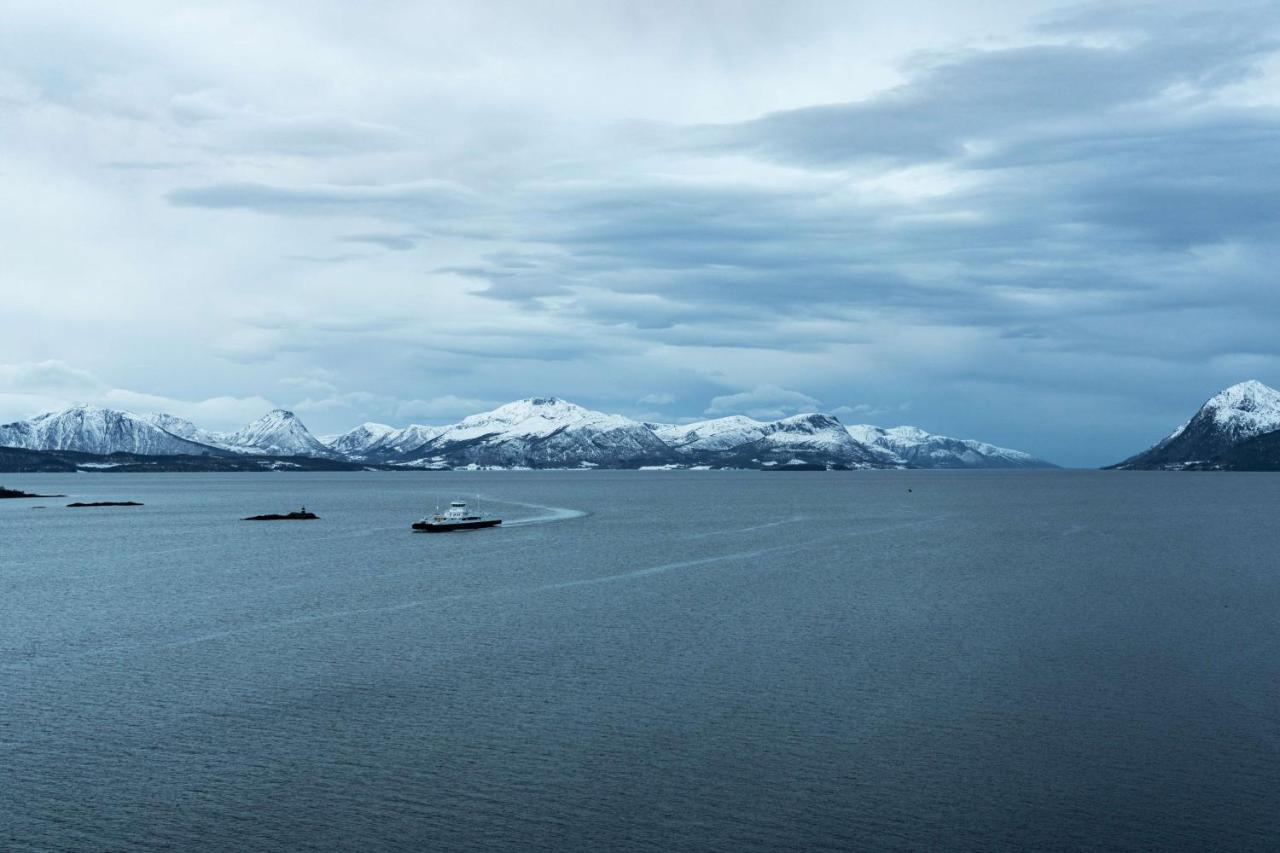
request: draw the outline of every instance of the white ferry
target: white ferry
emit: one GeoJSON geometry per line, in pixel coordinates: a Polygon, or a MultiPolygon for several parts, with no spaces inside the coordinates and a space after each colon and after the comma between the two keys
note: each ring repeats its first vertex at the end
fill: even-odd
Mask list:
{"type": "Polygon", "coordinates": [[[503,522],[500,518],[469,514],[466,503],[461,501],[452,501],[445,513],[424,518],[411,526],[415,531],[426,532],[446,532],[484,528],[496,526],[503,522]]]}

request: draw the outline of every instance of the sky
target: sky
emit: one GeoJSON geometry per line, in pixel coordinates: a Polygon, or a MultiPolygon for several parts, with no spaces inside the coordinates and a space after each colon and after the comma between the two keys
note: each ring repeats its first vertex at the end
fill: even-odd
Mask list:
{"type": "Polygon", "coordinates": [[[844,2],[703,2],[47,3],[0,0],[0,423],[79,402],[186,416],[211,429],[232,429],[279,405],[294,410],[318,434],[369,422],[442,424],[517,398],[552,395],[644,420],[683,421],[740,413],[764,419],[807,411],[830,411],[847,423],[904,424],[1023,449],[1064,465],[1101,466],[1140,450],[1171,430],[1218,389],[1248,378],[1280,384],[1280,3],[844,2]]]}

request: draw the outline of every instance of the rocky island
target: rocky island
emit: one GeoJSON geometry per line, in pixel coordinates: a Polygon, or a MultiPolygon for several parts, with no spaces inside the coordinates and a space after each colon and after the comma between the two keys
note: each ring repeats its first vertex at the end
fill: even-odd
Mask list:
{"type": "Polygon", "coordinates": [[[28,493],[18,490],[13,490],[0,486],[0,499],[35,498],[43,498],[64,497],[64,495],[43,495],[28,493]]]}
{"type": "Polygon", "coordinates": [[[274,521],[297,520],[318,520],[318,516],[315,513],[307,511],[304,506],[300,511],[295,511],[284,514],[266,514],[247,517],[241,520],[256,521],[274,521]]]}

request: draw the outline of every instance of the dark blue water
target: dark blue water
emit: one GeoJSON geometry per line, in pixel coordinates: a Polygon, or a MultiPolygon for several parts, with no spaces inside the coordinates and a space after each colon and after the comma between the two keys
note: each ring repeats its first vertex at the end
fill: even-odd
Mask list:
{"type": "Polygon", "coordinates": [[[0,848],[7,850],[1276,850],[1280,830],[1280,476],[1093,472],[947,473],[517,472],[511,473],[4,476],[5,485],[90,499],[138,499],[144,508],[70,510],[63,501],[0,501],[0,848]],[[497,530],[436,536],[409,533],[408,525],[437,501],[474,495],[514,523],[497,530]],[[303,504],[322,515],[316,523],[251,524],[237,518],[303,504]]]}

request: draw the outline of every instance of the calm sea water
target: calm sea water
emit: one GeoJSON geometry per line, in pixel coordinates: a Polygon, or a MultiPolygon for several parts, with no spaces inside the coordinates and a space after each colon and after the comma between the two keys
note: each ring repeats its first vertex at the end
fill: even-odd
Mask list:
{"type": "Polygon", "coordinates": [[[1275,850],[1280,837],[1280,476],[1219,474],[916,472],[827,474],[724,472],[516,472],[504,473],[3,476],[6,486],[68,493],[68,500],[0,501],[0,849],[13,850],[1275,850]],[[510,521],[499,530],[437,536],[410,533],[408,525],[438,500],[475,496],[510,521]],[[311,523],[250,524],[240,515],[293,509],[303,502],[323,518],[311,523]],[[142,508],[65,510],[69,499],[140,499],[142,508]]]}

